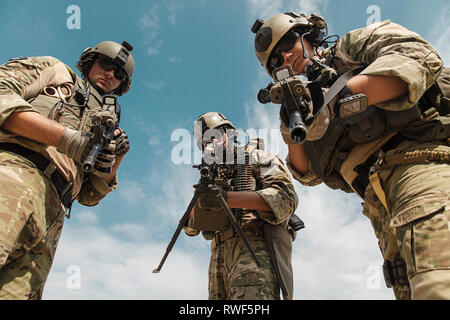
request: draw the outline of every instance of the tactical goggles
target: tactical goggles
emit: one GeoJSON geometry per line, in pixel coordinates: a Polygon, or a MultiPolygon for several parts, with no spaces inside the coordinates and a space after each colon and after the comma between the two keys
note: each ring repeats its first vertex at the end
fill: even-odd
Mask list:
{"type": "Polygon", "coordinates": [[[278,43],[274,48],[269,58],[268,63],[268,68],[270,72],[277,68],[281,67],[283,65],[284,59],[281,52],[288,52],[293,48],[301,34],[293,30],[291,30],[282,37],[278,43]]]}
{"type": "Polygon", "coordinates": [[[120,81],[124,81],[127,77],[127,75],[123,68],[119,66],[112,61],[108,59],[102,58],[98,58],[97,60],[101,68],[106,71],[114,70],[114,77],[120,81]]]}

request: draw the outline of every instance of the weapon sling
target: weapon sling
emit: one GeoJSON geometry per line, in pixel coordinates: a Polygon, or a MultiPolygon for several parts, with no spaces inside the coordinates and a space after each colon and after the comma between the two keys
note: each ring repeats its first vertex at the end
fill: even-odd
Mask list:
{"type": "Polygon", "coordinates": [[[225,200],[217,189],[200,185],[197,185],[197,187],[193,197],[186,211],[180,220],[177,228],[174,234],[158,267],[152,271],[155,273],[159,273],[168,256],[174,245],[182,229],[186,224],[189,218],[189,216],[202,191],[199,191],[200,188],[207,188],[213,191],[217,191],[216,196],[221,204],[226,213],[228,218],[239,236],[249,251],[258,266],[261,267],[261,265],[242,230],[237,222],[225,200]]]}

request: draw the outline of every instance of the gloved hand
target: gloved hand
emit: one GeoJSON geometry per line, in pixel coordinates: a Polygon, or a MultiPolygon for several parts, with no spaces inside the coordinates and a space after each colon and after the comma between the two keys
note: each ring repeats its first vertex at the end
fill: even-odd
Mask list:
{"type": "MultiPolygon", "coordinates": [[[[217,197],[215,192],[205,192],[200,195],[198,200],[198,204],[199,208],[204,209],[216,210],[222,208],[222,205],[217,197]]],[[[227,192],[222,188],[218,186],[214,187],[218,189],[225,201],[227,200],[227,192]]]]}
{"type": "Polygon", "coordinates": [[[287,111],[286,105],[284,103],[281,105],[280,112],[280,130],[283,140],[286,144],[297,144],[295,141],[291,140],[288,125],[289,127],[289,117],[287,111]]]}
{"type": "Polygon", "coordinates": [[[280,118],[280,130],[282,137],[283,141],[287,144],[291,144],[295,143],[290,139],[289,129],[288,128],[282,120],[280,118]]]}
{"type": "Polygon", "coordinates": [[[125,131],[119,128],[118,130],[120,130],[120,133],[114,137],[116,145],[115,148],[114,154],[117,155],[123,155],[127,153],[129,151],[130,147],[130,143],[128,137],[125,132],[125,131]]]}
{"type": "MultiPolygon", "coordinates": [[[[332,103],[337,99],[334,99],[331,103],[323,108],[311,124],[306,126],[308,132],[307,135],[306,140],[310,141],[314,141],[318,140],[322,138],[328,128],[330,121],[330,113],[329,109],[333,107],[332,103]]],[[[289,120],[286,107],[283,103],[280,109],[280,130],[283,140],[287,144],[298,144],[291,140],[288,127],[289,123],[289,120]]]]}
{"type": "Polygon", "coordinates": [[[57,147],[57,151],[67,155],[75,161],[79,163],[83,163],[82,162],[86,156],[86,150],[89,143],[89,134],[87,133],[71,129],[66,127],[63,132],[62,136],[59,142],[57,147]]]}
{"type": "Polygon", "coordinates": [[[93,168],[92,173],[100,177],[103,177],[111,173],[111,169],[114,165],[116,156],[115,153],[116,144],[113,140],[106,148],[102,149],[98,156],[93,168]]]}

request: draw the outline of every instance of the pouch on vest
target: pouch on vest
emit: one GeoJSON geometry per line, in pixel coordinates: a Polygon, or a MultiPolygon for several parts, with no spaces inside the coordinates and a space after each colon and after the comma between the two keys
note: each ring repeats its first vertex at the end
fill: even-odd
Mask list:
{"type": "Polygon", "coordinates": [[[206,231],[222,231],[226,230],[231,227],[231,225],[225,212],[223,208],[213,209],[204,209],[199,207],[197,202],[194,207],[194,217],[192,220],[192,226],[195,230],[206,231]]]}
{"type": "Polygon", "coordinates": [[[387,135],[392,132],[400,130],[407,127],[421,119],[421,111],[418,106],[414,106],[406,110],[396,111],[391,111],[383,110],[375,106],[368,106],[366,109],[349,116],[342,118],[340,118],[346,126],[349,126],[349,137],[351,141],[357,144],[361,144],[373,141],[387,135]]]}

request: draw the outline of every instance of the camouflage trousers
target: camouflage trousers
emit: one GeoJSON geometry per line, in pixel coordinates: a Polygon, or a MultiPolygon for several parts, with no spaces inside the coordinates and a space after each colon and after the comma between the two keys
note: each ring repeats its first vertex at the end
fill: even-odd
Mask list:
{"type": "MultiPolygon", "coordinates": [[[[381,184],[386,196],[387,211],[374,190],[373,186],[369,185],[365,194],[364,213],[370,219],[376,234],[384,259],[392,262],[396,259],[401,258],[406,262],[409,285],[393,285],[394,293],[397,299],[450,299],[450,164],[437,162],[423,163],[409,163],[392,166],[386,160],[378,171],[381,184]]],[[[407,146],[400,150],[388,151],[393,154],[416,150],[450,152],[450,148],[446,145],[429,143],[412,148],[407,146]]]]}
{"type": "Polygon", "coordinates": [[[251,246],[262,265],[263,266],[259,267],[238,235],[229,239],[212,249],[209,271],[209,300],[280,300],[280,290],[272,265],[269,253],[264,239],[262,235],[258,236],[245,232],[251,246]]]}
{"type": "Polygon", "coordinates": [[[41,299],[44,285],[50,270],[64,221],[65,212],[55,188],[51,182],[27,159],[9,152],[0,151],[0,287],[0,299],[41,299]]]}

